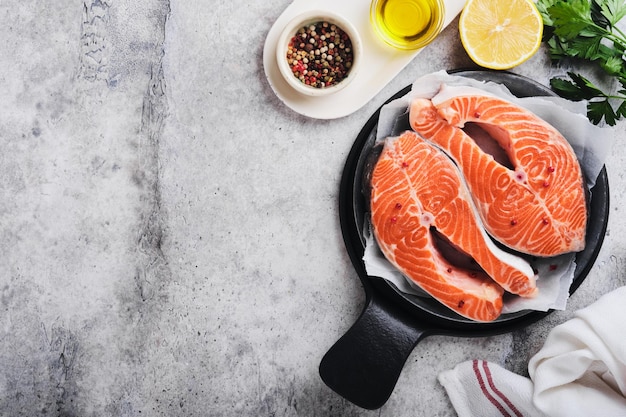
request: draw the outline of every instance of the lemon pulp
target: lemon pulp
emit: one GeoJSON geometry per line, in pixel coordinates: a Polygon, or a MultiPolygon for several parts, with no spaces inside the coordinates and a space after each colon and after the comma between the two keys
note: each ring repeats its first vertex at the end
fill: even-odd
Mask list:
{"type": "Polygon", "coordinates": [[[537,52],[541,44],[543,31],[543,20],[533,0],[467,0],[459,20],[459,31],[461,41],[470,58],[477,64],[486,68],[501,70],[511,68],[524,62],[537,52]]]}

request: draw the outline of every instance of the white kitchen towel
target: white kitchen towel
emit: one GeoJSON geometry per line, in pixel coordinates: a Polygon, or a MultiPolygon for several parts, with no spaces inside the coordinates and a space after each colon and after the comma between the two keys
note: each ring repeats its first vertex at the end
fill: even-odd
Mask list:
{"type": "Polygon", "coordinates": [[[531,380],[511,372],[496,364],[481,360],[473,360],[461,363],[451,370],[445,371],[439,374],[439,382],[444,386],[451,401],[459,417],[545,417],[542,413],[535,408],[532,401],[533,385],[531,380]]]}
{"type": "Polygon", "coordinates": [[[496,364],[478,360],[464,362],[439,375],[439,381],[444,387],[459,417],[523,417],[587,417],[592,416],[615,417],[626,417],[626,287],[622,287],[603,296],[593,304],[575,313],[572,319],[554,328],[549,334],[541,350],[532,357],[528,367],[530,378],[526,378],[504,369],[496,364]]]}

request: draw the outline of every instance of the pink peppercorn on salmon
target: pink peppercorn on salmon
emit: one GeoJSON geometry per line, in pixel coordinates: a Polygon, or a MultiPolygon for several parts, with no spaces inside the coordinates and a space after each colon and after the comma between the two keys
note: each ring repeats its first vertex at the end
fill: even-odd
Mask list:
{"type": "Polygon", "coordinates": [[[383,150],[372,171],[370,201],[372,226],[376,240],[386,258],[401,272],[430,295],[461,315],[477,321],[492,321],[501,313],[503,288],[513,293],[528,297],[534,296],[536,291],[534,270],[525,261],[496,247],[482,227],[466,187],[456,166],[442,151],[419,137],[415,132],[408,131],[397,137],[387,138],[383,150]],[[480,267],[472,270],[456,266],[446,259],[439,249],[432,228],[460,251],[472,257],[480,267]]]}
{"type": "Polygon", "coordinates": [[[587,212],[583,176],[577,158],[568,142],[556,129],[527,110],[499,98],[482,95],[450,96],[441,100],[415,99],[410,106],[409,118],[412,129],[447,152],[461,169],[481,218],[489,234],[505,245],[517,251],[541,257],[546,257],[583,250],[585,243],[587,212]],[[507,166],[495,160],[491,154],[485,152],[462,128],[472,126],[478,126],[499,144],[508,159],[507,166]]]}

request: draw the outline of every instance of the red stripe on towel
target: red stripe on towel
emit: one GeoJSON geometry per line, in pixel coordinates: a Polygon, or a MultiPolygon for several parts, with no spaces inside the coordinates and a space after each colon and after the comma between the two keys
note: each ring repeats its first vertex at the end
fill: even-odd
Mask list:
{"type": "Polygon", "coordinates": [[[485,382],[481,374],[480,370],[478,366],[478,360],[473,360],[473,368],[475,375],[477,379],[482,392],[485,396],[497,409],[504,417],[512,417],[494,396],[491,395],[485,384],[485,382]]]}
{"type": "Polygon", "coordinates": [[[491,372],[486,361],[483,361],[483,368],[488,381],[489,385],[495,394],[501,398],[509,408],[515,415],[517,417],[523,417],[523,414],[519,412],[519,411],[509,399],[500,391],[496,387],[493,381],[492,377],[491,372]]]}

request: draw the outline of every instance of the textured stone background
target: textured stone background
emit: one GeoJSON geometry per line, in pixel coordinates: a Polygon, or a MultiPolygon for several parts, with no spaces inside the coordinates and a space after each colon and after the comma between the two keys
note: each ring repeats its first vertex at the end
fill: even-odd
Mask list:
{"type": "MultiPolygon", "coordinates": [[[[461,48],[454,21],[446,31],[369,103],[350,116],[334,121],[311,120],[290,111],[273,95],[261,66],[264,36],[290,1],[261,2],[200,0],[60,0],[53,2],[3,0],[0,5],[0,352],[0,415],[5,416],[428,416],[455,416],[436,374],[466,359],[486,358],[524,375],[527,360],[541,345],[549,329],[611,289],[625,284],[624,156],[619,145],[607,163],[611,185],[612,210],[607,239],[592,273],[572,299],[569,307],[528,328],[498,337],[471,339],[433,336],[422,341],[411,354],[390,401],[379,411],[363,411],[339,397],[324,385],[317,374],[322,355],[355,321],[364,302],[363,290],[344,250],[337,215],[338,185],[345,158],[360,128],[379,105],[417,77],[431,71],[473,66],[461,48]]],[[[562,69],[551,67],[544,50],[513,71],[544,82],[562,69]]],[[[622,126],[617,141],[626,141],[622,126]]]]}

